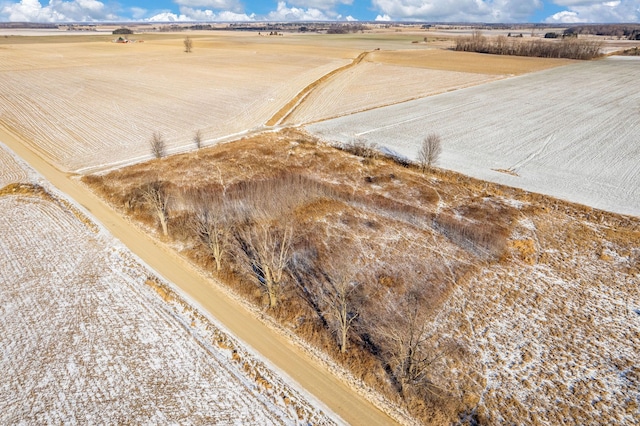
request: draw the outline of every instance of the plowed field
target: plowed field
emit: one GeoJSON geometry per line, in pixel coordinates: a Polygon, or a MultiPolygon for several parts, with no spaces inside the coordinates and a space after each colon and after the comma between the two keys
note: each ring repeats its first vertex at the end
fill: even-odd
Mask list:
{"type": "Polygon", "coordinates": [[[24,168],[20,166],[14,157],[10,155],[3,149],[3,145],[0,143],[0,189],[6,185],[13,182],[19,182],[27,180],[28,175],[24,168]]]}
{"type": "Polygon", "coordinates": [[[316,35],[259,36],[255,34],[208,33],[194,36],[194,50],[189,55],[183,52],[183,34],[145,34],[134,37],[149,39],[128,44],[112,43],[112,36],[11,37],[0,39],[0,123],[23,137],[42,155],[64,170],[85,173],[142,161],[152,158],[149,141],[155,131],[166,139],[168,153],[194,149],[193,136],[199,129],[206,145],[259,129],[301,91],[332,71],[348,64],[363,52],[370,52],[370,59],[346,73],[340,73],[319,87],[288,122],[302,123],[382,106],[485,82],[501,77],[566,63],[555,60],[499,58],[479,61],[459,54],[411,44],[410,39],[403,38],[347,35],[343,37],[316,35]],[[381,46],[391,52],[374,51],[381,46]],[[473,64],[482,64],[477,71],[473,64]]]}
{"type": "Polygon", "coordinates": [[[160,132],[166,138],[169,153],[193,147],[192,137],[196,130],[202,131],[205,142],[240,133],[260,126],[307,84],[349,61],[340,57],[343,53],[319,55],[312,51],[305,53],[295,46],[290,49],[274,48],[268,44],[231,48],[196,41],[193,54],[182,53],[182,40],[178,38],[171,41],[124,44],[105,42],[13,45],[0,51],[0,119],[3,124],[22,135],[54,163],[69,171],[113,166],[151,158],[149,140],[154,132],[160,132]]]}

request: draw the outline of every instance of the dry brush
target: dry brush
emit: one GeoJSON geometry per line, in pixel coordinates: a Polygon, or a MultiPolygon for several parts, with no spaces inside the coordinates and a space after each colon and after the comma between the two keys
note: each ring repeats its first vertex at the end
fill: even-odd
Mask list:
{"type": "MultiPolygon", "coordinates": [[[[544,197],[486,183],[436,169],[427,177],[415,167],[406,167],[358,145],[350,149],[355,155],[313,142],[304,134],[285,132],[279,135],[261,136],[153,163],[154,174],[174,184],[183,180],[185,164],[190,166],[190,178],[185,186],[170,186],[175,200],[170,209],[171,235],[186,255],[206,266],[235,289],[301,336],[320,347],[359,378],[408,409],[419,418],[440,423],[476,417],[486,378],[469,337],[454,330],[445,333],[437,332],[444,306],[450,305],[483,268],[521,268],[524,257],[536,263],[545,255],[526,252],[527,246],[538,252],[541,243],[531,237],[533,245],[520,244],[522,215],[534,217],[546,210],[544,197]],[[216,234],[223,243],[221,251],[216,250],[216,234]],[[507,201],[511,197],[519,197],[519,201],[507,201]],[[446,385],[452,374],[457,378],[446,385]]],[[[88,179],[119,206],[130,200],[140,184],[127,183],[142,179],[146,165],[88,179]]],[[[133,201],[129,212],[143,216],[148,205],[133,201]]],[[[462,316],[467,308],[460,308],[450,315],[462,316]]],[[[545,234],[534,235],[540,241],[545,234]]]]}

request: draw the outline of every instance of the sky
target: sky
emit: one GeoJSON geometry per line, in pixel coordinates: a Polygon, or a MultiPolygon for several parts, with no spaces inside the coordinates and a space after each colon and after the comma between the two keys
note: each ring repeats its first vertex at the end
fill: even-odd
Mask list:
{"type": "Polygon", "coordinates": [[[425,0],[288,0],[284,1],[230,0],[58,0],[0,0],[0,22],[54,22],[185,21],[399,21],[501,23],[634,23],[640,22],[640,0],[425,0]]]}

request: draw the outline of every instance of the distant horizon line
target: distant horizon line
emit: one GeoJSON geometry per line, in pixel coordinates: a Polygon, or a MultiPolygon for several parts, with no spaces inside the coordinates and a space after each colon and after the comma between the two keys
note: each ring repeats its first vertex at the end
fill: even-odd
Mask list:
{"type": "Polygon", "coordinates": [[[348,25],[363,24],[386,25],[437,25],[460,26],[513,26],[520,25],[554,27],[581,26],[616,25],[634,25],[640,27],[640,23],[634,22],[624,22],[556,23],[534,22],[463,22],[437,21],[424,21],[420,20],[412,21],[397,21],[357,20],[353,21],[339,20],[293,20],[289,21],[267,20],[262,21],[250,20],[246,21],[200,20],[157,21],[141,20],[133,20],[129,21],[62,21],[56,22],[22,21],[0,21],[0,27],[11,26],[39,26],[56,27],[62,25],[82,25],[86,26],[105,25],[124,25],[129,24],[144,25],[167,24],[271,24],[343,24],[348,25]]]}

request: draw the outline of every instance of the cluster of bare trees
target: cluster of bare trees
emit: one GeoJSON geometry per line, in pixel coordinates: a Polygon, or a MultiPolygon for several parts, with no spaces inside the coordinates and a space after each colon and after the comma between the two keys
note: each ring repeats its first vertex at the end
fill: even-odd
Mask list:
{"type": "MultiPolygon", "coordinates": [[[[383,280],[374,259],[363,255],[364,251],[351,236],[342,236],[343,240],[327,245],[325,234],[297,216],[309,206],[323,202],[343,204],[349,208],[361,208],[367,202],[350,191],[295,173],[285,171],[269,177],[248,181],[224,182],[221,175],[219,183],[193,187],[179,187],[155,178],[135,191],[136,201],[157,224],[164,235],[182,239],[183,245],[197,249],[197,257],[216,274],[237,280],[248,297],[253,297],[275,315],[288,310],[318,327],[338,358],[346,360],[364,354],[376,360],[380,374],[384,374],[396,394],[408,400],[439,402],[453,400],[449,391],[437,384],[438,371],[445,359],[465,356],[460,343],[434,336],[430,326],[437,308],[449,290],[455,286],[459,268],[466,268],[455,259],[445,259],[441,245],[447,240],[465,247],[479,244],[485,250],[491,250],[490,227],[480,232],[445,215],[431,223],[433,239],[427,242],[433,257],[419,267],[428,274],[414,274],[412,265],[403,265],[383,280]]],[[[433,132],[425,137],[418,157],[420,169],[427,171],[433,167],[442,150],[440,137],[433,132]]],[[[374,147],[361,140],[355,140],[348,148],[368,159],[375,159],[378,154],[374,147]]],[[[402,221],[397,206],[376,203],[375,207],[402,221]]],[[[201,132],[194,132],[194,144],[201,145],[201,132]]],[[[159,133],[153,139],[163,140],[159,133]]]]}
{"type": "MultiPolygon", "coordinates": [[[[165,157],[167,154],[167,143],[164,137],[160,131],[154,132],[149,140],[149,148],[154,158],[159,159],[165,157]]],[[[197,150],[203,147],[203,132],[199,129],[194,132],[192,140],[197,150]]]]}
{"type": "Polygon", "coordinates": [[[640,40],[640,25],[636,24],[595,24],[593,25],[587,25],[573,26],[565,30],[563,34],[566,35],[573,35],[584,34],[616,37],[620,39],[624,37],[630,40],[640,40]]]}
{"type": "Polygon", "coordinates": [[[456,39],[455,50],[473,52],[493,54],[538,57],[575,59],[586,60],[595,58],[601,55],[601,43],[597,41],[585,40],[574,38],[567,38],[557,41],[546,41],[541,39],[531,40],[519,40],[503,36],[499,36],[494,39],[489,39],[482,35],[481,31],[475,31],[470,37],[461,37],[456,39]]]}

